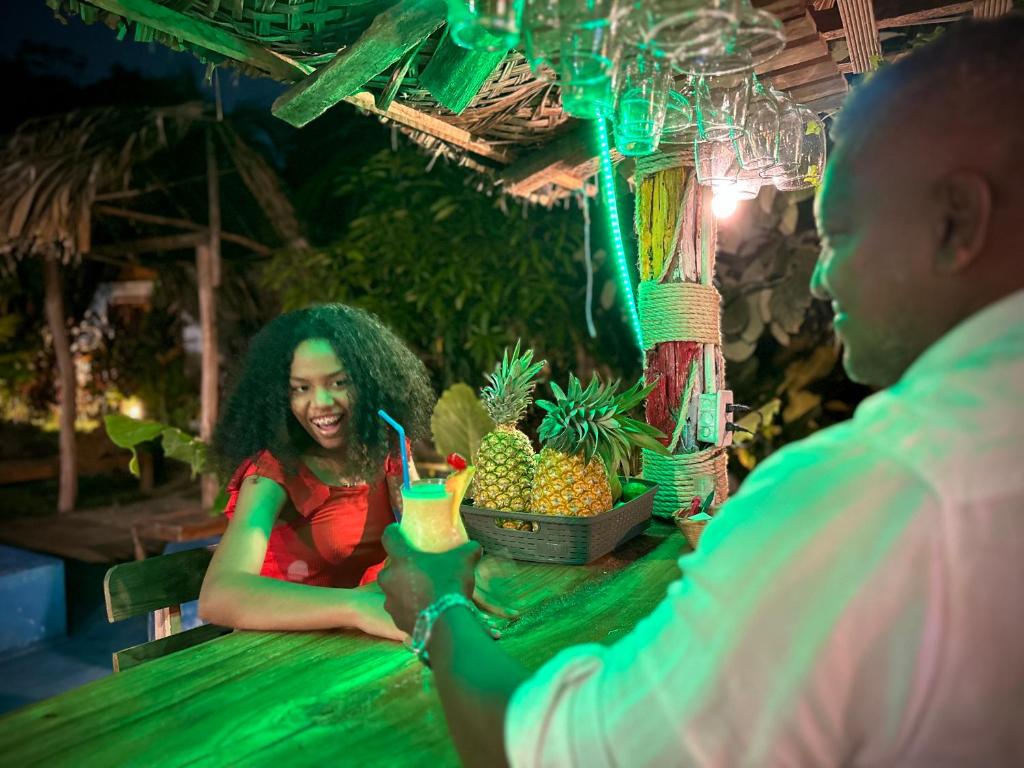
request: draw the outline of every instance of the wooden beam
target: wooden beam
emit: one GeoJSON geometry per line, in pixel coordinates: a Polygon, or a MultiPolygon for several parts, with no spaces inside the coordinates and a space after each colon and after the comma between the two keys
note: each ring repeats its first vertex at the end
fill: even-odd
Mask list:
{"type": "Polygon", "coordinates": [[[467,50],[455,44],[447,33],[419,76],[419,82],[440,104],[456,114],[460,114],[467,108],[496,67],[504,60],[507,52],[479,52],[467,50]]]}
{"type": "Polygon", "coordinates": [[[277,98],[272,107],[273,114],[286,122],[297,127],[304,126],[342,100],[356,93],[368,81],[399,60],[411,48],[417,45],[442,25],[446,16],[445,0],[399,0],[400,1],[378,15],[355,43],[315,72],[277,98]]]}
{"type": "Polygon", "coordinates": [[[115,256],[125,254],[154,253],[194,248],[209,239],[205,232],[198,231],[138,239],[136,240],[94,246],[86,256],[95,257],[115,256]]]}
{"type": "MultiPolygon", "coordinates": [[[[107,205],[94,205],[92,209],[94,214],[124,218],[131,220],[158,225],[176,227],[189,230],[190,232],[207,233],[208,227],[186,219],[168,217],[107,205]]],[[[265,245],[245,236],[227,232],[220,232],[221,240],[233,242],[249,249],[258,254],[266,256],[270,254],[271,249],[265,245]]],[[[105,250],[111,247],[105,246],[105,250]]]]}
{"type": "Polygon", "coordinates": [[[787,47],[775,57],[760,65],[756,69],[757,75],[765,75],[792,66],[816,60],[829,55],[827,44],[821,38],[787,47]]]}
{"type": "Polygon", "coordinates": [[[593,162],[596,157],[594,150],[594,128],[590,122],[584,122],[578,128],[562,137],[553,141],[506,169],[501,178],[504,188],[514,195],[521,196],[529,194],[550,183],[556,183],[558,177],[566,174],[578,178],[585,178],[575,173],[576,169],[593,162]]]}
{"type": "MultiPolygon", "coordinates": [[[[909,26],[931,20],[962,16],[973,12],[973,2],[948,3],[934,0],[877,0],[873,5],[876,26],[878,30],[909,26]]],[[[838,7],[833,7],[828,9],[813,11],[812,16],[823,38],[828,41],[844,39],[846,34],[843,26],[838,7]]]]}
{"type": "Polygon", "coordinates": [[[210,22],[206,23],[150,0],[86,0],[92,5],[163,33],[227,57],[256,67],[283,81],[300,80],[313,70],[308,66],[249,41],[237,37],[210,22]]]}
{"type": "Polygon", "coordinates": [[[391,104],[386,111],[376,108],[372,94],[365,91],[346,98],[345,101],[363,110],[424,133],[485,158],[504,164],[510,163],[515,156],[506,149],[496,147],[466,131],[437,118],[396,102],[391,104]]]}

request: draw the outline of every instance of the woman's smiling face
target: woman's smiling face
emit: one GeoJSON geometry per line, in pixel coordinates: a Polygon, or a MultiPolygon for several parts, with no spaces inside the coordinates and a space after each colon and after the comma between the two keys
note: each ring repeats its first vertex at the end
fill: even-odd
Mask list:
{"type": "Polygon", "coordinates": [[[290,371],[290,402],[293,415],[317,444],[326,449],[337,450],[345,446],[348,423],[354,398],[349,377],[329,342],[321,337],[304,340],[295,349],[290,371]]]}

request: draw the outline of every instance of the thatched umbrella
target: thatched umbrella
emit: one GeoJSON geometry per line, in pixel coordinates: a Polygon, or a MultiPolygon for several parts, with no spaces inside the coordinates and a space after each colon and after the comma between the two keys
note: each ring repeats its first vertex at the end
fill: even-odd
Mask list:
{"type": "MultiPolygon", "coordinates": [[[[62,269],[97,250],[110,256],[111,246],[93,249],[95,215],[122,217],[144,226],[175,227],[180,233],[125,243],[123,251],[133,254],[195,247],[203,346],[201,437],[210,438],[217,411],[217,344],[215,318],[215,289],[219,281],[221,239],[238,243],[251,251],[267,253],[266,246],[249,238],[222,232],[216,145],[224,147],[235,171],[258,203],[282,244],[293,246],[304,244],[294,212],[271,168],[230,127],[199,102],[177,106],[157,108],[109,108],[77,111],[64,116],[31,120],[19,128],[0,155],[0,256],[10,261],[31,257],[43,259],[46,319],[53,337],[59,379],[60,417],[60,473],[58,511],[71,511],[77,494],[77,465],[74,433],[76,384],[63,306],[62,269]],[[110,199],[143,193],[131,187],[137,173],[164,152],[198,149],[206,155],[207,217],[203,223],[103,205],[110,199]]],[[[204,483],[204,502],[211,502],[213,486],[204,483]]]]}

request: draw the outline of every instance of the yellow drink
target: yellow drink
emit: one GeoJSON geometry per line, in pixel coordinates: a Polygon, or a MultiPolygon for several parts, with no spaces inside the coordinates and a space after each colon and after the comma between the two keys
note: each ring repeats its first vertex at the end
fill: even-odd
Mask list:
{"type": "Polygon", "coordinates": [[[447,551],[467,542],[468,538],[452,493],[447,489],[443,480],[419,480],[412,483],[410,489],[402,488],[403,509],[400,528],[412,545],[425,552],[440,552],[447,551]]]}

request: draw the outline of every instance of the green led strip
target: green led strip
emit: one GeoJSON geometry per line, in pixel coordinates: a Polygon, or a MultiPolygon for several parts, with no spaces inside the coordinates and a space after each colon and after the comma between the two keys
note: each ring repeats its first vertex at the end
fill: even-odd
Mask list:
{"type": "Polygon", "coordinates": [[[605,118],[598,118],[596,122],[599,147],[600,178],[607,209],[614,253],[620,280],[620,286],[623,291],[630,319],[641,354],[645,348],[632,285],[630,279],[617,207],[607,125],[605,118]]]}

